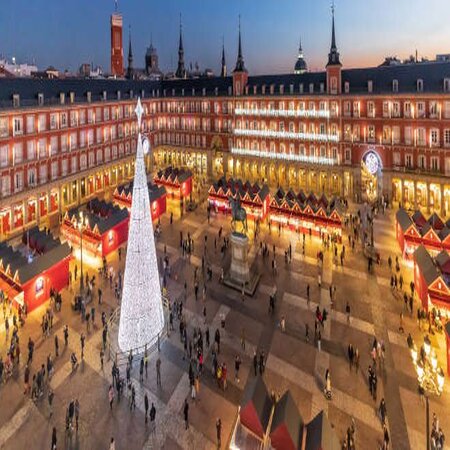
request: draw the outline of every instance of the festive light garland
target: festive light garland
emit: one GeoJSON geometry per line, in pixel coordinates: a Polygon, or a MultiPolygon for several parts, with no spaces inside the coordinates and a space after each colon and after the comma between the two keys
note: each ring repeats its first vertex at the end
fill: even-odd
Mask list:
{"type": "Polygon", "coordinates": [[[324,165],[334,165],[335,163],[334,159],[325,157],[321,157],[301,155],[295,154],[286,153],[268,152],[257,150],[238,148],[234,148],[230,149],[232,154],[237,155],[254,157],[263,158],[268,158],[278,160],[290,161],[295,162],[302,162],[319,164],[324,165]]]}
{"type": "MultiPolygon", "coordinates": [[[[150,212],[150,203],[144,161],[144,150],[141,134],[139,133],[137,145],[132,200],[129,224],[129,233],[123,286],[119,330],[119,346],[123,352],[154,343],[164,327],[164,317],[162,299],[153,228],[150,212]]],[[[143,112],[139,98],[136,113],[138,117],[139,131],[143,112]]]]}
{"type": "Polygon", "coordinates": [[[260,109],[256,108],[252,109],[244,108],[235,108],[235,114],[240,115],[278,117],[291,117],[314,118],[330,118],[331,115],[329,110],[302,110],[268,109],[260,109]]]}
{"type": "Polygon", "coordinates": [[[314,141],[327,142],[338,142],[339,139],[338,135],[325,134],[313,133],[301,133],[280,131],[268,130],[253,130],[249,129],[235,128],[233,133],[238,136],[262,137],[269,138],[293,139],[302,140],[314,141]]]}

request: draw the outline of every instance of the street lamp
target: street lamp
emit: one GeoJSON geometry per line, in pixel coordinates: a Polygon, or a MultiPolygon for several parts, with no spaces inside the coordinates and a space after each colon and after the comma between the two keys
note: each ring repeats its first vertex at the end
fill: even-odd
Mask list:
{"type": "Polygon", "coordinates": [[[80,258],[81,262],[80,281],[80,296],[83,294],[84,286],[83,261],[83,230],[88,226],[89,222],[88,223],[88,218],[84,216],[82,211],[80,211],[79,215],[79,219],[76,219],[76,223],[75,224],[80,233],[80,258]]]}
{"type": "Polygon", "coordinates": [[[426,403],[426,449],[430,450],[430,435],[429,412],[429,395],[432,394],[440,396],[443,391],[444,383],[445,379],[443,370],[438,364],[438,362],[435,350],[432,348],[431,341],[428,335],[425,336],[424,341],[419,352],[410,334],[407,339],[408,346],[410,350],[414,366],[417,374],[419,386],[422,388],[425,395],[426,403]]]}

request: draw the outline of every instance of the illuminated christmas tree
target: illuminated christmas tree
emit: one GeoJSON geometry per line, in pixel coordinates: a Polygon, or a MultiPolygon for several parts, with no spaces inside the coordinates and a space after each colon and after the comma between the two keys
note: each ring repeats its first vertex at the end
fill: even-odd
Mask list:
{"type": "Polygon", "coordinates": [[[159,333],[164,329],[164,316],[152,220],[151,220],[149,196],[144,161],[144,151],[142,139],[140,132],[143,109],[139,98],[135,111],[137,116],[139,131],[135,164],[135,171],[129,227],[128,243],[124,276],[119,328],[119,346],[122,351],[127,352],[131,349],[148,345],[156,341],[159,333]]]}

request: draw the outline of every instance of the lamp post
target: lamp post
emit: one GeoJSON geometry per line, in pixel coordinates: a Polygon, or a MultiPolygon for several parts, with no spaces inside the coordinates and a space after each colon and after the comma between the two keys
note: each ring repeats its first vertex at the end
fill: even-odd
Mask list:
{"type": "Polygon", "coordinates": [[[88,222],[88,217],[84,218],[83,213],[81,210],[79,214],[79,219],[77,220],[76,225],[80,233],[80,263],[81,267],[80,276],[80,297],[83,293],[84,289],[84,284],[83,263],[83,231],[86,226],[87,226],[88,222]]]}
{"type": "Polygon", "coordinates": [[[409,334],[407,341],[415,369],[417,374],[419,386],[423,391],[426,402],[426,450],[430,450],[430,436],[429,403],[429,395],[432,394],[440,396],[443,390],[445,378],[442,368],[438,366],[438,362],[435,351],[432,347],[430,339],[428,335],[425,336],[423,345],[421,347],[419,353],[411,336],[409,334]]]}

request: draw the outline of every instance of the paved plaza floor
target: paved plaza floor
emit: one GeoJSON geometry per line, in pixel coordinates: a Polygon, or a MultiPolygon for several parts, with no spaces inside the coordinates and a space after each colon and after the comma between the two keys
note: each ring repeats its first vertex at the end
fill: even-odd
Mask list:
{"type": "MultiPolygon", "coordinates": [[[[206,218],[206,205],[202,204],[197,210],[170,224],[167,216],[161,219],[162,233],[157,242],[158,256],[168,255],[171,268],[168,290],[171,300],[184,297],[184,280],[188,286],[184,312],[190,338],[194,327],[209,328],[212,342],[216,327],[221,331],[220,363],[225,362],[228,368],[228,387],[224,392],[212,377],[210,348],[205,355],[205,370],[200,379],[200,389],[196,401],[190,399],[188,367],[176,320],[175,329],[162,343],[159,355],[161,359],[162,386],[156,384],[156,352],[150,356],[148,376],[139,382],[139,363],[135,361],[131,376],[136,389],[137,407],[131,412],[127,397],[115,402],[110,412],[108,399],[112,362],[107,357],[102,370],[99,357],[102,338],[101,313],[110,314],[119,305],[108,283],[100,281],[105,300],[100,306],[95,299],[96,325],[88,332],[85,324],[70,305],[76,287],[64,291],[62,312],[55,312],[53,331],[48,338],[43,338],[40,323],[47,304],[30,314],[20,332],[22,360],[13,375],[0,389],[0,449],[50,449],[52,428],[57,428],[58,449],[108,449],[110,438],[114,436],[117,450],[152,449],[216,449],[216,418],[222,418],[222,449],[228,444],[246,382],[253,377],[253,353],[264,350],[267,357],[264,378],[269,390],[281,395],[289,388],[305,421],[309,421],[321,410],[325,410],[340,440],[344,438],[347,427],[356,420],[356,449],[378,449],[382,441],[382,428],[376,413],[380,398],[386,399],[392,448],[398,450],[425,449],[425,408],[418,397],[416,375],[405,341],[409,331],[419,344],[423,338],[414,316],[404,313],[404,333],[399,333],[399,316],[404,304],[392,294],[389,284],[390,272],[386,262],[388,255],[400,255],[394,232],[394,210],[378,215],[375,221],[375,242],[382,254],[382,262],[370,275],[359,243],[353,252],[348,245],[346,232],[343,241],[347,248],[344,266],[334,266],[332,251],[325,251],[323,266],[318,266],[316,256],[321,247],[319,239],[306,237],[305,255],[302,254],[302,238],[294,233],[261,227],[259,239],[268,244],[270,257],[262,258],[250,232],[251,247],[250,260],[262,276],[255,296],[241,299],[241,294],[218,283],[222,266],[229,264],[229,250],[222,258],[218,233],[222,226],[224,237],[230,233],[229,217],[212,214],[210,224],[206,218]],[[55,371],[49,383],[55,394],[51,418],[46,395],[34,402],[23,393],[23,377],[29,335],[37,343],[30,373],[35,373],[50,353],[54,357],[54,334],[59,336],[60,355],[55,358],[55,371]],[[384,341],[386,352],[384,364],[378,367],[378,393],[376,402],[370,396],[366,372],[371,361],[370,350],[375,336],[384,341]],[[213,269],[213,281],[206,281],[206,300],[194,300],[193,276],[196,265],[203,286],[201,267],[206,245],[206,261],[213,269]],[[315,305],[331,310],[322,334],[322,351],[313,344],[315,305]],[[80,402],[79,428],[70,434],[65,431],[66,407],[72,398],[80,402]],[[179,248],[180,230],[194,238],[194,253],[189,259],[183,258],[179,248]],[[80,333],[87,336],[84,359],[76,371],[72,372],[68,355],[73,351],[80,355],[80,333]],[[156,407],[156,425],[153,430],[144,420],[144,393],[156,407]],[[346,352],[349,342],[360,349],[359,371],[350,368],[346,352]],[[322,392],[326,368],[330,370],[333,393],[332,401],[326,400],[322,392]],[[274,315],[268,314],[269,296],[276,285],[278,294],[274,315]],[[234,360],[237,354],[242,360],[239,382],[234,380],[234,360]],[[184,429],[183,406],[186,397],[189,403],[189,429],[184,429]],[[293,251],[292,263],[286,265],[284,253],[290,243],[293,251]],[[329,295],[329,284],[336,286],[336,295],[331,309],[329,295]],[[63,326],[69,326],[69,348],[64,347],[63,326]],[[276,248],[277,274],[272,273],[273,244],[276,248]],[[349,324],[344,310],[348,301],[351,307],[351,316],[349,324]],[[279,321],[286,317],[286,330],[282,332],[279,321]],[[311,330],[309,343],[305,337],[305,325],[311,330]],[[246,339],[245,351],[240,345],[243,331],[246,339]],[[310,284],[310,303],[306,298],[306,285],[310,284]],[[323,286],[318,287],[317,276],[320,272],[323,286]],[[225,329],[220,328],[221,317],[225,317],[225,329]],[[202,314],[206,306],[206,323],[202,314]]],[[[449,385],[446,381],[443,396],[430,398],[430,411],[438,414],[444,432],[450,429],[450,415],[445,414],[450,401],[449,385]]],[[[432,336],[441,364],[445,368],[445,339],[438,333],[432,336]]],[[[401,261],[401,269],[407,289],[412,276],[412,264],[401,261]]],[[[7,344],[4,323],[0,318],[0,354],[4,357],[7,344]]],[[[124,268],[124,255],[119,262],[117,252],[108,261],[117,271],[124,268]]]]}

